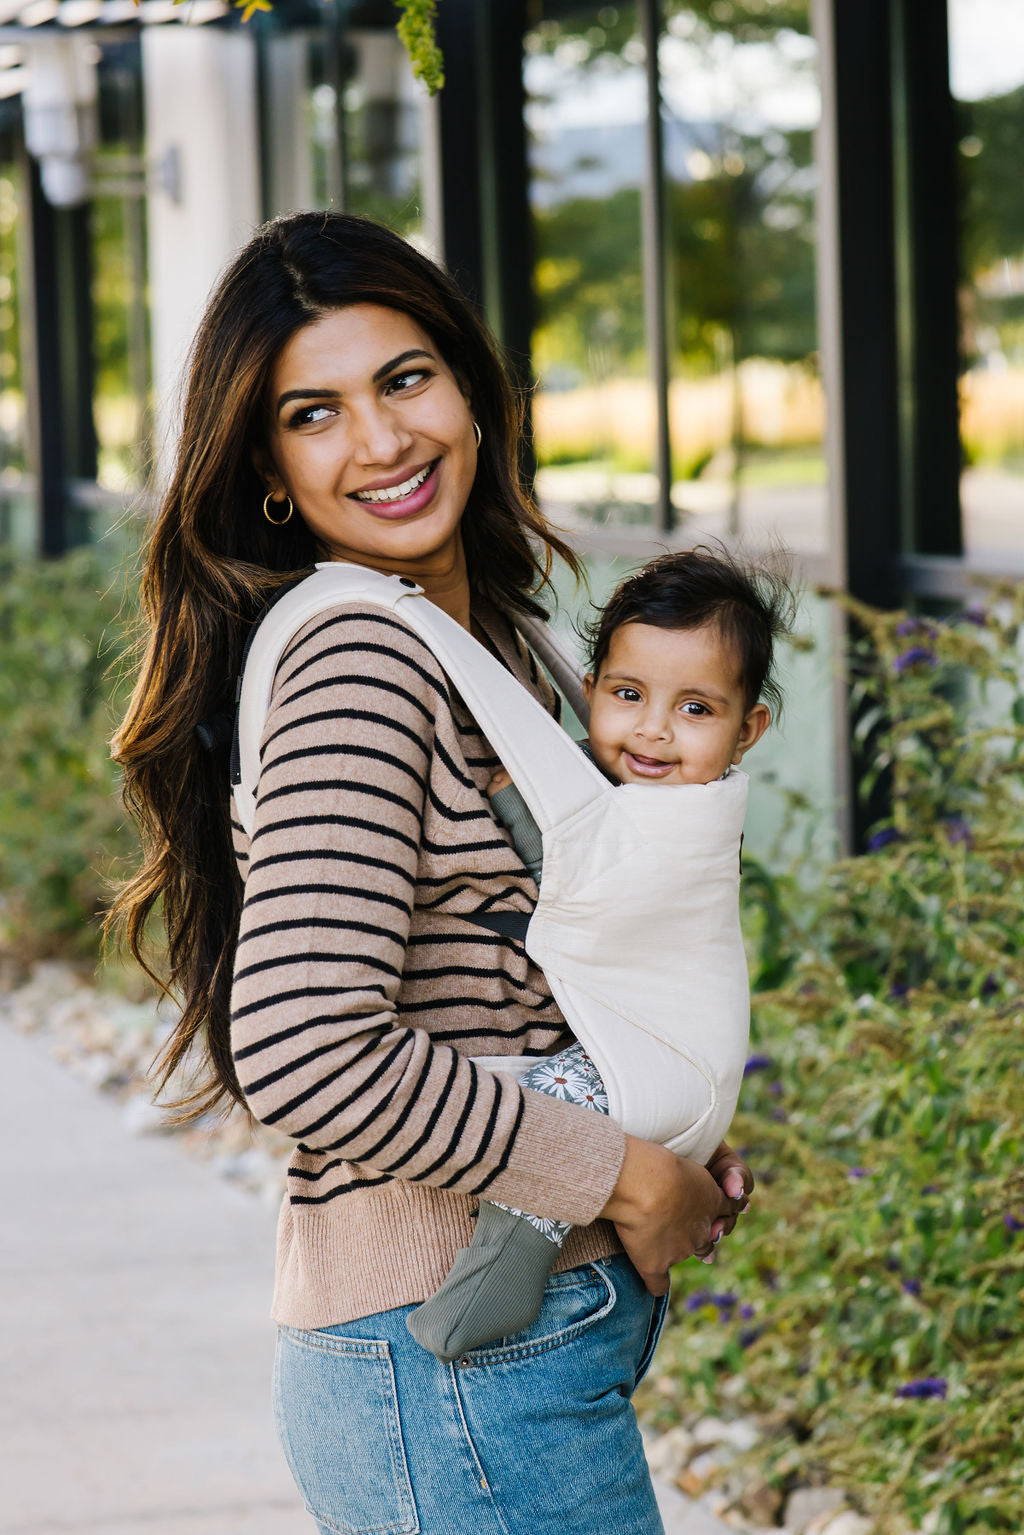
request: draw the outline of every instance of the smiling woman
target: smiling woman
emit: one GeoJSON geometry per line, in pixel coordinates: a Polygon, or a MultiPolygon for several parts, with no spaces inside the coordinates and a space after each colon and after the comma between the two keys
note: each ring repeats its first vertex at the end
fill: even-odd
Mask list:
{"type": "Polygon", "coordinates": [[[516,629],[517,615],[538,615],[553,554],[577,562],[547,527],[518,479],[520,408],[478,317],[441,270],[384,228],[349,216],[314,213],[272,223],[239,255],[213,296],[193,350],[176,468],[153,531],[142,593],[149,633],[136,692],[116,744],[128,802],[142,824],[146,858],[116,908],[136,955],[157,902],[167,926],[171,984],[183,997],[182,1019],[161,1060],[165,1076],[189,1059],[199,1073],[185,1116],[233,1099],[295,1140],[281,1217],[273,1314],[281,1327],[275,1395],[282,1445],[320,1530],[584,1535],[598,1496],[608,1529],[652,1535],[661,1527],[629,1397],[657,1341],[669,1264],[709,1245],[712,1221],[732,1226],[739,1202],[719,1185],[742,1164],[731,1152],[706,1169],[625,1134],[610,1118],[525,1088],[493,1058],[548,1055],[569,1037],[544,975],[519,943],[472,920],[480,912],[530,913],[537,888],[488,806],[487,789],[498,760],[429,649],[399,618],[363,602],[321,612],[292,638],[277,669],[262,745],[252,835],[229,818],[229,750],[233,704],[244,648],[268,598],[319,561],[346,561],[411,580],[489,649],[556,716],[559,703],[516,629]],[[482,1192],[574,1226],[532,1329],[466,1356],[457,1372],[413,1341],[405,1317],[434,1290],[469,1237],[482,1192]],[[554,1504],[547,1461],[577,1468],[554,1504]]]}
{"type": "Polygon", "coordinates": [[[477,448],[471,406],[453,372],[424,331],[406,314],[376,305],[359,304],[329,314],[298,332],[279,353],[270,381],[271,408],[265,453],[257,458],[272,498],[279,503],[289,496],[332,559],[372,560],[376,567],[403,574],[413,562],[429,561],[430,572],[452,571],[463,564],[459,527],[477,471],[477,448]]]}

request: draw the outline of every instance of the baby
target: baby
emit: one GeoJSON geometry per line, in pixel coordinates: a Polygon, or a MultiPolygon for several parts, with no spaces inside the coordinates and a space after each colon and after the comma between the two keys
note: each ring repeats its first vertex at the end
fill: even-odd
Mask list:
{"type": "MultiPolygon", "coordinates": [[[[783,581],[771,573],[746,571],[724,554],[699,548],[658,558],[618,588],[589,632],[593,659],[583,687],[590,710],[590,735],[581,747],[615,784],[706,785],[728,774],[763,735],[782,699],[772,669],[774,640],[788,629],[793,600],[783,581]]],[[[515,1335],[532,1321],[540,1309],[545,1283],[569,1229],[568,1225],[482,1200],[472,1244],[458,1253],[448,1277],[434,1295],[407,1318],[416,1340],[443,1360],[451,1360],[498,1337],[515,1335]]],[[[573,1044],[519,1075],[521,1085],[608,1113],[608,1102],[600,1075],[579,1042],[573,1044]]],[[[530,873],[540,883],[543,857],[540,830],[507,773],[501,770],[490,781],[491,804],[530,873]]],[[[501,914],[495,914],[483,924],[501,929],[501,914]]]]}

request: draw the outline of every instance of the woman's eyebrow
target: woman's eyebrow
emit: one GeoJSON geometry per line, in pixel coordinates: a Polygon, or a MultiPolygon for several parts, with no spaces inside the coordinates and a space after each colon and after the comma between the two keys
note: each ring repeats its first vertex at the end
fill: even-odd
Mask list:
{"type": "Polygon", "coordinates": [[[380,381],[395,369],[416,358],[426,358],[432,361],[436,361],[435,357],[428,351],[421,349],[410,349],[400,354],[386,363],[373,374],[372,382],[376,383],[380,381]]]}

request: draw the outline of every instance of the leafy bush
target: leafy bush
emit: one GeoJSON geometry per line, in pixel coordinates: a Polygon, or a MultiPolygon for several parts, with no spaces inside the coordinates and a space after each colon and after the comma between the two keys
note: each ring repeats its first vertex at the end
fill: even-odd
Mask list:
{"type": "Polygon", "coordinates": [[[851,607],[864,632],[852,655],[860,736],[891,788],[892,817],[875,828],[866,854],[842,861],[810,896],[794,880],[775,885],[759,870],[754,973],[775,988],[754,995],[754,1049],[733,1141],[743,1146],[759,1180],[750,1213],[720,1252],[713,1290],[694,1264],[682,1269],[664,1376],[649,1397],[662,1422],[685,1410],[721,1408],[723,1388],[738,1410],[763,1417],[767,1431],[749,1466],[783,1494],[796,1482],[824,1480],[854,1491],[885,1533],[916,1529],[926,1513],[938,1535],[970,1530],[1020,1531],[1024,1475],[1017,1436],[1024,1411],[1024,1362],[1019,1293],[1024,1260],[1024,1149],[1017,1075],[1024,975],[1019,934],[1024,901],[1024,827],[1020,773],[1024,723],[1018,640],[1023,595],[1005,589],[988,606],[942,622],[851,607]]]}
{"type": "Polygon", "coordinates": [[[122,587],[92,550],[78,550],[58,561],[35,563],[0,557],[0,946],[22,960],[55,953],[86,958],[97,954],[100,921],[108,900],[110,871],[116,860],[137,846],[119,802],[117,772],[110,760],[109,741],[116,719],[114,669],[126,645],[121,621],[122,587]]]}

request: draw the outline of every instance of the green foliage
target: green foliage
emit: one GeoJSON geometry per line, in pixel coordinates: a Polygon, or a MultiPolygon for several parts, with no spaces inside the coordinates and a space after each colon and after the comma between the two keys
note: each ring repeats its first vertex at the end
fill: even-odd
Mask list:
{"type": "MultiPolygon", "coordinates": [[[[394,0],[401,14],[396,29],[408,52],[415,77],[422,81],[431,96],[441,90],[444,84],[443,57],[437,44],[435,31],[437,0],[394,0]]],[[[235,7],[241,11],[243,22],[247,22],[258,12],[272,12],[274,0],[234,0],[235,7]]],[[[174,0],[174,4],[185,4],[188,0],[174,0]]]]}
{"type": "Polygon", "coordinates": [[[114,860],[131,852],[136,844],[118,800],[117,772],[110,760],[109,742],[115,715],[111,669],[126,648],[120,619],[121,591],[93,552],[79,549],[58,562],[20,563],[0,553],[0,945],[24,960],[50,953],[96,957],[101,917],[109,899],[109,876],[114,860]]]}
{"type": "Polygon", "coordinates": [[[1020,1286],[1024,1263],[1024,1151],[1018,1073],[1024,973],[1019,934],[1024,898],[1024,819],[1020,775],[1024,720],[1019,644],[1024,593],[993,590],[988,606],[942,622],[850,606],[862,628],[852,656],[861,733],[892,795],[892,815],[875,827],[867,854],[840,862],[813,893],[758,869],[746,894],[755,983],[754,1048],[733,1141],[743,1147],[759,1179],[750,1213],[719,1253],[713,1287],[696,1264],[684,1268],[655,1411],[721,1410],[723,1391],[736,1410],[760,1415],[767,1431],[746,1469],[748,1487],[764,1479],[783,1493],[797,1481],[824,1480],[852,1491],[885,1535],[916,1529],[929,1512],[940,1535],[976,1529],[1019,1531],[1024,1470],[1014,1436],[1024,1410],[1024,1345],[1020,1329],[1020,1286]]]}
{"type": "Polygon", "coordinates": [[[444,87],[443,59],[436,40],[435,25],[437,0],[395,0],[402,13],[397,28],[398,34],[408,51],[414,74],[426,87],[430,95],[434,95],[444,87]]]}

